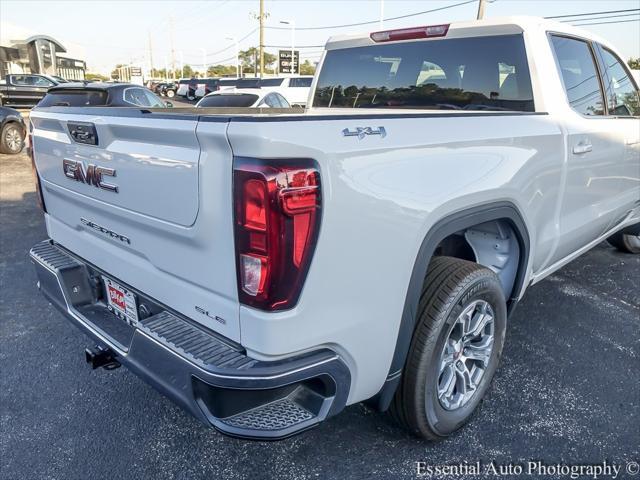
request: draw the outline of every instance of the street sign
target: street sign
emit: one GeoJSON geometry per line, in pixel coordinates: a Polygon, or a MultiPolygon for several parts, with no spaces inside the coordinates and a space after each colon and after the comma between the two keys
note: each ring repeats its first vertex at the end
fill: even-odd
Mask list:
{"type": "Polygon", "coordinates": [[[294,49],[293,72],[291,66],[292,61],[291,54],[292,50],[279,50],[278,55],[278,69],[279,73],[284,74],[282,73],[290,74],[299,73],[299,51],[294,49]]]}

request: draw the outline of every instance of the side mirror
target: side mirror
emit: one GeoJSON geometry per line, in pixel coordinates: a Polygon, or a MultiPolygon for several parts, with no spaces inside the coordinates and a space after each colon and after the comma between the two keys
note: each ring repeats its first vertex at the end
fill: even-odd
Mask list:
{"type": "Polygon", "coordinates": [[[173,108],[173,103],[169,101],[166,101],[164,102],[166,107],[169,108],[173,108]]]}

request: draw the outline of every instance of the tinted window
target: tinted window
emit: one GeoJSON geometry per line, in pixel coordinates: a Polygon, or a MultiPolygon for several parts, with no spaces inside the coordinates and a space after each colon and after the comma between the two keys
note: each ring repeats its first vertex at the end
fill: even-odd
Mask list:
{"type": "Polygon", "coordinates": [[[260,84],[260,79],[256,78],[252,78],[254,79],[244,79],[238,80],[237,84],[237,88],[259,88],[260,84]]]}
{"type": "Polygon", "coordinates": [[[33,85],[37,87],[50,87],[55,85],[55,83],[50,80],[43,77],[33,76],[35,77],[31,77],[33,82],[33,85]]]}
{"type": "Polygon", "coordinates": [[[534,105],[527,59],[522,35],[501,36],[407,42],[334,50],[327,52],[317,84],[313,105],[319,107],[360,108],[364,107],[387,108],[405,108],[534,111],[534,105]]]}
{"type": "Polygon", "coordinates": [[[249,107],[253,105],[258,98],[258,95],[250,94],[223,94],[219,95],[212,95],[204,98],[196,105],[199,107],[249,107]]]}
{"type": "Polygon", "coordinates": [[[607,103],[609,114],[621,116],[636,116],[640,115],[640,104],[637,91],[628,71],[614,54],[608,50],[603,48],[602,50],[605,66],[607,73],[607,103]]]}
{"type": "Polygon", "coordinates": [[[152,92],[148,90],[143,90],[148,100],[149,106],[153,108],[162,108],[166,107],[166,106],[162,100],[152,92]]]}
{"type": "Polygon", "coordinates": [[[152,105],[151,104],[144,90],[140,88],[127,88],[124,90],[123,97],[124,101],[131,104],[139,106],[144,106],[148,107],[152,105]]]}
{"type": "Polygon", "coordinates": [[[596,67],[590,47],[586,42],[575,39],[556,36],[552,36],[552,42],[563,81],[568,100],[572,108],[583,115],[604,115],[603,98],[596,67]]]}
{"type": "Polygon", "coordinates": [[[281,86],[283,82],[284,78],[267,78],[265,79],[261,79],[260,82],[260,86],[265,87],[274,87],[281,86]]]}
{"type": "Polygon", "coordinates": [[[278,99],[275,95],[271,94],[268,94],[261,103],[260,106],[264,106],[266,103],[266,106],[273,108],[280,108],[280,103],[278,99]]]}
{"type": "Polygon", "coordinates": [[[312,82],[313,78],[291,78],[290,81],[289,86],[292,87],[310,87],[312,82]]]}
{"type": "Polygon", "coordinates": [[[13,75],[10,79],[11,83],[15,85],[23,86],[44,87],[49,87],[54,86],[54,83],[42,77],[31,75],[13,75]]]}
{"type": "Polygon", "coordinates": [[[238,82],[238,80],[221,80],[220,79],[219,84],[221,87],[228,87],[235,86],[238,82]]]}
{"type": "Polygon", "coordinates": [[[190,80],[188,79],[180,79],[178,83],[181,84],[189,84],[190,82],[190,80]]]}
{"type": "Polygon", "coordinates": [[[90,91],[86,90],[82,91],[66,91],[62,90],[48,93],[39,103],[39,107],[60,106],[68,106],[72,107],[85,106],[100,106],[106,104],[106,92],[100,91],[90,91]]]}

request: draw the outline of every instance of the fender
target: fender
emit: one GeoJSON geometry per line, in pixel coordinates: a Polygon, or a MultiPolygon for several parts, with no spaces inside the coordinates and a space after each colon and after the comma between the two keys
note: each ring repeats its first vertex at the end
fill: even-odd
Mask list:
{"type": "Polygon", "coordinates": [[[530,250],[529,234],[522,216],[515,205],[510,202],[503,201],[486,204],[464,210],[450,215],[438,221],[429,231],[422,242],[415,261],[405,301],[393,357],[386,381],[380,391],[366,403],[382,412],[388,409],[400,381],[402,371],[404,367],[417,321],[417,309],[424,279],[431,259],[438,244],[449,235],[474,225],[500,219],[508,221],[516,235],[520,250],[520,257],[512,295],[507,301],[507,312],[511,314],[523,289],[530,250]]]}

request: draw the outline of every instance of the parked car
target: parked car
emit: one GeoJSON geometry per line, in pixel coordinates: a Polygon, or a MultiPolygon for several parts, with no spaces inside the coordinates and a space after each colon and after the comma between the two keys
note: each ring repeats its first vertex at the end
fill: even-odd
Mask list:
{"type": "Polygon", "coordinates": [[[26,134],[26,128],[23,117],[19,111],[11,108],[0,106],[0,153],[7,154],[16,154],[20,152],[24,145],[24,141],[26,134]]]}
{"type": "Polygon", "coordinates": [[[201,98],[207,95],[212,92],[220,90],[225,90],[235,88],[240,80],[236,78],[211,78],[207,79],[198,79],[197,87],[194,93],[195,98],[201,98]]]}
{"type": "Polygon", "coordinates": [[[5,76],[5,80],[0,83],[0,105],[30,108],[36,105],[45,95],[48,89],[60,83],[52,77],[38,74],[10,74],[5,76]]]}
{"type": "MultiPolygon", "coordinates": [[[[205,423],[224,433],[244,438],[279,439],[304,431],[359,401],[391,414],[410,432],[433,441],[447,437],[467,422],[489,389],[506,341],[507,318],[529,288],[607,238],[623,251],[640,253],[640,111],[638,87],[613,45],[584,30],[540,18],[510,17],[386,31],[329,39],[311,94],[309,109],[303,113],[233,112],[170,113],[140,109],[61,109],[40,105],[31,112],[36,167],[49,238],[30,250],[43,295],[96,344],[84,352],[91,367],[125,365],[205,423]],[[73,137],[78,127],[94,129],[96,136],[73,137]]],[[[570,348],[592,348],[572,338],[570,348]]],[[[234,99],[224,93],[203,99],[234,99]]]]}
{"type": "Polygon", "coordinates": [[[235,107],[239,108],[244,107],[281,108],[290,108],[289,104],[285,98],[277,92],[271,92],[260,89],[237,89],[233,90],[221,90],[210,93],[199,101],[195,107],[235,107]]]}
{"type": "Polygon", "coordinates": [[[171,82],[167,82],[169,83],[163,83],[160,85],[159,92],[155,92],[162,96],[167,96],[165,97],[171,98],[175,97],[177,91],[177,87],[175,83],[171,82]]]}
{"type": "MultiPolygon", "coordinates": [[[[183,78],[178,80],[176,94],[178,96],[186,97],[189,91],[189,86],[197,79],[189,79],[183,78]]],[[[195,92],[195,87],[194,90],[195,92]]]]}
{"type": "Polygon", "coordinates": [[[147,88],[139,85],[124,83],[67,83],[51,88],[47,94],[41,101],[39,105],[43,107],[55,107],[59,106],[70,107],[96,107],[100,106],[117,107],[140,107],[157,108],[172,107],[172,103],[164,101],[147,88]]]}
{"type": "Polygon", "coordinates": [[[292,106],[306,106],[310,88],[313,80],[313,76],[298,76],[296,77],[279,77],[255,78],[245,78],[238,81],[236,88],[262,88],[267,90],[276,91],[283,95],[292,106]]]}

